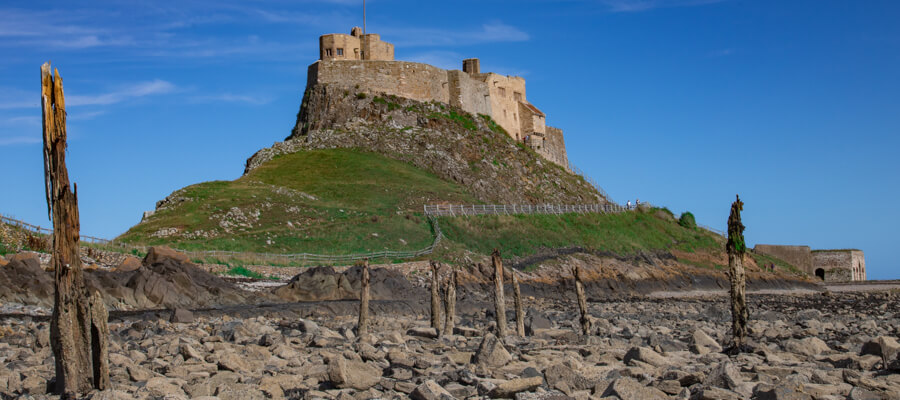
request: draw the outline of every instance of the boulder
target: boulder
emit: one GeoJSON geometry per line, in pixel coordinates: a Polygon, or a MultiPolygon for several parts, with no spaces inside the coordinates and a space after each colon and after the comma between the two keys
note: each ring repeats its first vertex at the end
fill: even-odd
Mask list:
{"type": "Polygon", "coordinates": [[[668,399],[668,396],[663,392],[655,388],[645,386],[634,379],[626,377],[621,377],[610,383],[601,396],[606,397],[616,396],[622,400],[639,400],[668,399]]]}
{"type": "Polygon", "coordinates": [[[704,381],[704,385],[714,387],[722,388],[737,392],[739,391],[744,380],[737,367],[731,361],[725,361],[715,366],[709,373],[704,381]]]}
{"type": "Polygon", "coordinates": [[[543,373],[549,387],[565,391],[572,391],[587,390],[592,388],[600,382],[595,379],[590,379],[586,377],[576,369],[566,364],[555,364],[545,369],[543,373]]]}
{"type": "Polygon", "coordinates": [[[428,380],[415,388],[410,394],[410,398],[417,400],[451,400],[455,398],[446,390],[434,381],[432,380],[428,380]]]}
{"type": "Polygon", "coordinates": [[[694,354],[704,355],[713,352],[721,352],[722,348],[716,341],[700,329],[696,329],[693,334],[690,349],[694,354]]]}
{"type": "Polygon", "coordinates": [[[18,261],[25,262],[37,263],[38,266],[40,266],[40,254],[35,252],[31,252],[25,251],[27,252],[22,252],[6,256],[10,263],[18,261]]]}
{"type": "Polygon", "coordinates": [[[543,384],[543,378],[539,376],[515,379],[506,381],[499,384],[487,394],[491,398],[510,398],[515,397],[516,393],[533,391],[543,384]]]}
{"type": "Polygon", "coordinates": [[[407,333],[408,336],[413,336],[433,339],[438,337],[438,333],[435,328],[425,327],[415,327],[408,330],[407,333]]]}
{"type": "Polygon", "coordinates": [[[338,388],[347,389],[365,390],[379,383],[382,375],[381,370],[375,367],[366,364],[360,361],[349,360],[339,356],[331,359],[328,365],[327,372],[329,380],[338,388]]]}
{"type": "Polygon", "coordinates": [[[161,398],[171,396],[185,396],[185,392],[177,385],[173,379],[159,377],[155,377],[148,380],[143,387],[138,390],[136,394],[140,397],[144,397],[161,398]]]}
{"type": "Polygon", "coordinates": [[[489,333],[483,339],[475,355],[475,362],[476,364],[488,367],[499,367],[505,365],[511,361],[512,357],[497,337],[489,333]]]}
{"type": "Polygon", "coordinates": [[[230,371],[238,373],[249,371],[243,357],[240,356],[234,353],[225,353],[219,357],[218,362],[218,367],[223,370],[230,371]]]}
{"type": "Polygon", "coordinates": [[[644,347],[633,347],[624,356],[623,363],[628,364],[634,360],[646,363],[655,367],[659,367],[668,364],[667,359],[650,348],[644,347]]]}
{"type": "MultiPolygon", "coordinates": [[[[337,272],[331,267],[320,267],[310,268],[292,278],[288,284],[274,289],[274,294],[282,300],[292,302],[304,301],[357,300],[359,296],[362,268],[357,265],[341,273],[337,272]]],[[[370,300],[408,300],[414,298],[424,299],[425,292],[416,288],[399,271],[383,268],[378,268],[370,270],[370,300]]]]}
{"type": "Polygon", "coordinates": [[[779,386],[757,390],[755,398],[759,400],[813,400],[812,396],[806,393],[800,392],[787,385],[779,385],[779,386]]]}
{"type": "Polygon", "coordinates": [[[125,272],[129,272],[134,271],[140,268],[142,264],[141,260],[136,257],[130,256],[126,256],[124,260],[117,265],[115,269],[117,271],[125,272]]]}
{"type": "Polygon", "coordinates": [[[895,338],[887,336],[881,336],[873,340],[865,343],[862,347],[860,355],[872,355],[881,357],[882,363],[884,369],[900,369],[900,360],[898,360],[898,355],[900,355],[900,344],[895,338]]]}
{"type": "Polygon", "coordinates": [[[832,351],[825,342],[815,336],[802,339],[796,340],[797,339],[788,340],[784,346],[787,351],[808,356],[815,356],[832,351]]]}
{"type": "Polygon", "coordinates": [[[161,263],[168,259],[180,263],[186,263],[190,262],[189,257],[184,254],[165,246],[154,246],[149,249],[147,254],[143,260],[143,265],[148,266],[161,263]]]}
{"type": "Polygon", "coordinates": [[[193,323],[194,319],[193,313],[189,310],[181,308],[177,308],[172,311],[170,318],[170,322],[177,323],[193,323]]]}
{"type": "Polygon", "coordinates": [[[9,264],[9,261],[1,255],[0,256],[0,267],[4,267],[9,264]]]}

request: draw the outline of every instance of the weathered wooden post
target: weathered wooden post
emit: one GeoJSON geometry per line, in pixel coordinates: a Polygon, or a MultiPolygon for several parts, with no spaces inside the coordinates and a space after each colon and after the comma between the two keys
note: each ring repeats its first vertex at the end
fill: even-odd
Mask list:
{"type": "Polygon", "coordinates": [[[360,295],[360,305],[357,336],[361,338],[368,333],[369,306],[370,288],[370,281],[369,260],[364,258],[362,269],[360,295]]]}
{"type": "Polygon", "coordinates": [[[743,208],[743,203],[736,195],[736,201],[732,204],[728,222],[728,238],[726,246],[729,262],[730,289],[732,312],[732,329],[733,337],[730,352],[735,353],[741,353],[747,331],[747,325],[749,318],[749,313],[746,305],[745,292],[745,272],[743,266],[743,262],[746,246],[743,235],[744,227],[741,221],[741,212],[743,208]]]}
{"type": "Polygon", "coordinates": [[[516,321],[516,329],[518,336],[523,337],[525,336],[525,331],[524,312],[522,302],[520,289],[516,271],[511,269],[512,280],[512,284],[514,292],[514,298],[516,321]]]}
{"type": "Polygon", "coordinates": [[[452,268],[450,275],[447,281],[445,293],[446,298],[445,303],[446,306],[445,321],[443,328],[443,335],[452,335],[455,324],[456,289],[458,284],[458,273],[456,268],[452,268]]]}
{"type": "Polygon", "coordinates": [[[578,303],[580,314],[580,323],[583,335],[589,335],[591,328],[591,322],[589,318],[585,293],[582,278],[581,265],[576,265],[573,269],[573,273],[575,280],[575,286],[578,303]]]}
{"type": "Polygon", "coordinates": [[[502,338],[507,335],[507,325],[503,281],[503,269],[501,256],[498,250],[494,249],[492,253],[492,262],[494,269],[495,297],[494,295],[496,320],[497,322],[498,336],[502,338]]]}
{"type": "Polygon", "coordinates": [[[441,334],[442,329],[441,312],[442,306],[440,294],[439,264],[435,261],[431,261],[432,276],[431,289],[431,325],[436,331],[437,335],[441,334]]]}
{"type": "Polygon", "coordinates": [[[67,397],[85,394],[94,389],[102,390],[109,387],[108,346],[108,315],[101,296],[96,292],[90,293],[84,282],[79,249],[79,232],[80,226],[77,199],[77,185],[71,190],[65,159],[67,145],[65,105],[62,80],[56,70],[52,76],[49,62],[41,66],[41,87],[43,126],[43,151],[46,195],[50,217],[53,224],[52,249],[55,294],[53,314],[51,320],[51,346],[55,359],[56,381],[56,392],[67,397]]]}

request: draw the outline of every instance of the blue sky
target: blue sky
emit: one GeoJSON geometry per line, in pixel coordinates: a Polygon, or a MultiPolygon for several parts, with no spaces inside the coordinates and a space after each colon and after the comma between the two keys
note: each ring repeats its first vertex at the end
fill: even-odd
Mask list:
{"type": "MultiPolygon", "coordinates": [[[[695,214],[700,223],[722,229],[736,192],[746,201],[744,217],[749,243],[806,244],[816,248],[863,248],[870,278],[900,278],[893,242],[900,219],[898,208],[890,205],[898,195],[900,122],[900,3],[895,1],[769,0],[548,0],[432,2],[369,0],[369,30],[396,44],[397,59],[427,62],[446,68],[460,68],[461,58],[481,57],[483,70],[525,76],[530,100],[548,114],[548,124],[565,129],[570,161],[598,181],[618,202],[636,198],[695,214]]],[[[361,0],[233,1],[10,1],[0,6],[0,212],[46,226],[40,144],[39,65],[50,59],[64,78],[69,116],[69,169],[79,188],[83,234],[112,238],[140,220],[141,213],[178,188],[197,182],[240,177],[247,156],[288,136],[304,91],[307,65],[315,61],[319,34],[341,32],[362,24],[361,0]]]]}

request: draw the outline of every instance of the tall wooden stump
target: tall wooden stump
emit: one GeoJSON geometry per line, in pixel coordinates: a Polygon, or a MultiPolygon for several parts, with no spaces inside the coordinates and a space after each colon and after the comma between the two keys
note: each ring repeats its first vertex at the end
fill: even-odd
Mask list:
{"type": "Polygon", "coordinates": [[[743,263],[746,246],[743,235],[744,227],[741,221],[741,212],[743,208],[743,203],[736,195],[736,201],[732,204],[728,222],[728,239],[726,245],[726,250],[728,254],[732,318],[732,341],[730,352],[737,353],[742,351],[747,331],[747,325],[749,318],[749,313],[746,305],[745,292],[745,274],[743,263]]]}
{"type": "Polygon", "coordinates": [[[96,292],[91,294],[85,286],[79,251],[79,217],[77,199],[77,186],[71,191],[65,159],[67,145],[66,128],[66,115],[62,81],[57,70],[52,76],[49,62],[41,66],[41,87],[43,123],[43,148],[45,171],[45,187],[49,213],[53,224],[52,247],[52,265],[55,271],[54,284],[55,290],[54,307],[51,322],[51,346],[55,359],[56,381],[56,392],[68,397],[87,393],[94,388],[102,390],[109,387],[108,348],[109,329],[107,325],[108,315],[101,296],[96,292]]]}
{"type": "Polygon", "coordinates": [[[512,284],[514,292],[514,300],[516,320],[516,331],[518,336],[523,337],[525,336],[525,329],[524,312],[522,302],[520,289],[516,271],[512,269],[511,273],[512,277],[512,284]]]}
{"type": "Polygon", "coordinates": [[[442,306],[440,295],[440,286],[439,265],[436,261],[431,261],[432,276],[431,289],[431,325],[436,331],[439,336],[442,330],[441,312],[442,306]]]}
{"type": "Polygon", "coordinates": [[[589,335],[591,330],[591,323],[588,312],[587,304],[582,277],[582,273],[580,265],[576,265],[573,269],[573,273],[575,282],[575,286],[578,303],[580,314],[579,320],[583,335],[589,335]]]}
{"type": "Polygon", "coordinates": [[[503,281],[503,269],[501,256],[498,250],[494,249],[492,256],[492,262],[494,269],[494,276],[495,294],[494,298],[495,304],[495,310],[498,333],[498,337],[502,338],[507,335],[507,325],[503,281]]]}
{"type": "Polygon", "coordinates": [[[369,306],[370,288],[370,276],[369,263],[368,259],[365,259],[362,266],[361,284],[360,293],[360,305],[358,325],[357,333],[358,337],[362,338],[362,336],[368,333],[369,306]]]}
{"type": "Polygon", "coordinates": [[[456,294],[456,290],[458,283],[458,273],[455,267],[452,270],[448,279],[445,292],[446,299],[445,300],[446,309],[445,316],[445,322],[443,328],[443,335],[452,335],[455,324],[455,318],[456,294]]]}

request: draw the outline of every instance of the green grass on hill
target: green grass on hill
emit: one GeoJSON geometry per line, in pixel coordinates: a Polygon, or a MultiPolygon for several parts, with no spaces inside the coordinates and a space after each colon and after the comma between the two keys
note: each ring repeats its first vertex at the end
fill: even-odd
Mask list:
{"type": "Polygon", "coordinates": [[[386,250],[416,250],[428,246],[433,239],[430,225],[422,214],[421,205],[435,202],[472,203],[476,201],[460,187],[410,165],[374,153],[345,149],[331,149],[300,152],[279,156],[237,180],[208,182],[190,186],[175,195],[188,199],[168,209],[161,210],[147,221],[134,227],[120,237],[124,242],[145,245],[165,244],[184,249],[285,253],[345,254],[386,250]],[[172,237],[154,237],[161,228],[180,228],[179,235],[172,237]],[[315,201],[299,192],[315,196],[315,201]],[[208,232],[214,232],[213,237],[203,237],[208,232]]]}
{"type": "Polygon", "coordinates": [[[518,215],[439,218],[441,229],[450,242],[477,253],[488,254],[495,248],[500,249],[504,256],[526,256],[534,254],[541,248],[555,248],[578,247],[621,254],[632,254],[641,250],[665,250],[676,249],[691,252],[699,250],[713,250],[722,248],[721,240],[715,235],[700,229],[685,228],[672,221],[668,221],[654,216],[654,211],[611,214],[518,215]]]}

